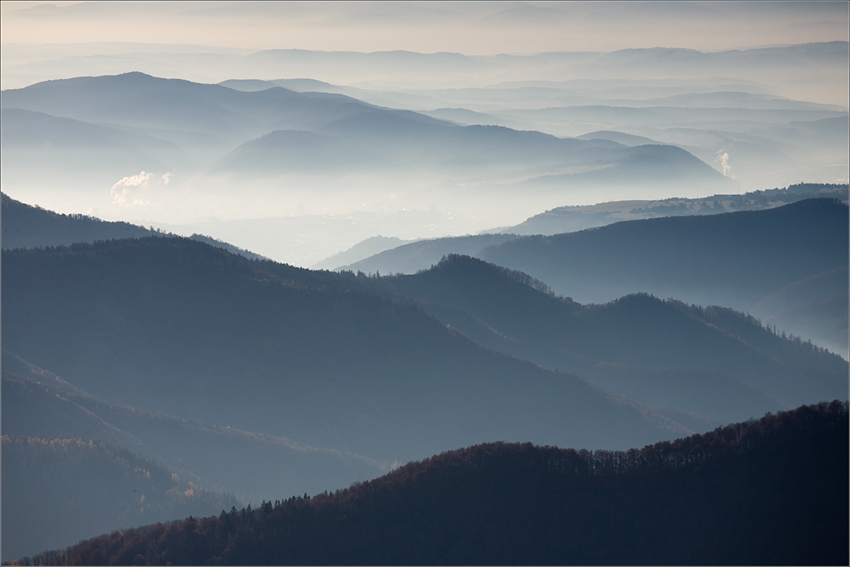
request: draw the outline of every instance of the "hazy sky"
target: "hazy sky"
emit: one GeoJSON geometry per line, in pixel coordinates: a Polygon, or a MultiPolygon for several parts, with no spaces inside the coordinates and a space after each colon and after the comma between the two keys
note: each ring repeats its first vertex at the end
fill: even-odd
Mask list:
{"type": "Polygon", "coordinates": [[[506,53],[525,54],[553,51],[608,51],[632,47],[684,47],[702,50],[715,50],[848,39],[848,2],[829,2],[375,2],[92,2],[74,3],[2,2],[2,43],[40,43],[125,42],[193,44],[256,49],[283,48],[366,51],[405,50],[424,52],[449,51],[475,55],[506,53]]]}

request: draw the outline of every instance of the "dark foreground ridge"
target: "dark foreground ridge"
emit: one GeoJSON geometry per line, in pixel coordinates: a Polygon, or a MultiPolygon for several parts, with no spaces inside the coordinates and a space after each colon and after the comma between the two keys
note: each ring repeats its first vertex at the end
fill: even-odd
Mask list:
{"type": "Polygon", "coordinates": [[[192,518],[104,535],[72,547],[26,559],[33,564],[489,564],[846,564],[848,553],[848,403],[834,401],[724,427],[710,433],[623,452],[609,451],[589,452],[521,444],[491,443],[448,452],[405,466],[381,478],[329,494],[299,497],[201,519],[192,518]]]}

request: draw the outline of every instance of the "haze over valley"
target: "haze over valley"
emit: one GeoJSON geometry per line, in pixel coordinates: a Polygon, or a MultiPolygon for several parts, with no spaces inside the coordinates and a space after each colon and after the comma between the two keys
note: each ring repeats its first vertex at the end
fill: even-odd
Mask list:
{"type": "Polygon", "coordinates": [[[211,3],[3,2],[0,112],[2,175],[2,561],[59,564],[497,564],[844,564],[847,551],[848,284],[850,176],[848,7],[840,2],[705,3],[701,2],[211,3]]]}
{"type": "MultiPolygon", "coordinates": [[[[284,5],[244,6],[240,18],[262,12],[265,20],[253,41],[281,36],[280,29],[312,29],[314,39],[337,27],[339,38],[322,48],[280,44],[258,48],[123,40],[92,43],[92,36],[66,43],[22,38],[19,30],[29,29],[33,39],[52,27],[93,21],[120,23],[122,10],[85,4],[11,11],[5,16],[2,81],[4,193],[61,213],[80,213],[156,227],[180,234],[208,234],[276,260],[307,267],[374,235],[409,239],[468,234],[514,224],[551,208],[641,198],[693,197],[779,188],[800,182],[847,183],[847,38],[833,26],[847,17],[833,2],[807,7],[772,5],[757,19],[744,8],[683,3],[664,16],[686,28],[696,13],[706,26],[759,20],[773,37],[757,43],[709,43],[703,35],[663,44],[644,36],[625,46],[621,18],[652,18],[636,7],[611,5],[456,4],[439,8],[411,4],[408,17],[394,8],[355,4],[335,17],[309,2],[296,11],[284,5]],[[409,17],[426,18],[404,40],[385,38],[383,44],[364,51],[340,46],[341,37],[363,38],[360,27],[383,18],[405,28],[409,17]],[[468,36],[484,39],[471,52],[405,47],[438,26],[466,26],[468,36]],[[563,37],[552,39],[553,23],[570,30],[580,21],[599,28],[590,44],[563,37]],[[802,21],[832,32],[812,33],[790,23],[802,21]],[[523,50],[503,51],[521,37],[527,38],[523,50]],[[349,9],[359,16],[345,23],[349,9]]],[[[224,7],[185,12],[178,6],[165,10],[171,19],[198,17],[212,27],[221,25],[224,7]]],[[[123,9],[140,23],[150,16],[131,4],[123,9]]]]}

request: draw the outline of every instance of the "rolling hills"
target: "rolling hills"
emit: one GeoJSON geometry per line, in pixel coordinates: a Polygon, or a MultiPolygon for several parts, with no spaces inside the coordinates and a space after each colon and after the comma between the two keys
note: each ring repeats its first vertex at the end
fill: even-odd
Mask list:
{"type": "MultiPolygon", "coordinates": [[[[603,301],[629,292],[642,291],[704,305],[715,304],[748,311],[763,299],[786,286],[831,270],[847,266],[847,206],[835,200],[811,199],[764,211],[747,211],[707,216],[672,217],[617,223],[596,229],[560,235],[523,237],[482,251],[477,255],[482,259],[525,272],[548,283],[556,291],[584,301],[603,301]]],[[[845,354],[840,342],[827,345],[845,354]]],[[[810,338],[824,345],[824,333],[810,338]]],[[[847,292],[839,285],[829,296],[847,292]]],[[[821,301],[827,298],[814,294],[809,301],[821,301]]]]}
{"type": "MultiPolygon", "coordinates": [[[[160,161],[146,165],[146,170],[218,174],[226,172],[257,177],[299,173],[325,174],[336,169],[401,174],[422,170],[472,178],[497,175],[526,179],[555,175],[569,167],[605,171],[588,176],[582,171],[571,173],[571,182],[640,184],[649,180],[663,185],[687,180],[692,185],[718,188],[730,183],[719,172],[682,150],[669,146],[652,145],[629,147],[605,140],[564,139],[547,134],[495,126],[463,126],[414,112],[377,106],[340,94],[321,92],[298,92],[276,86],[263,90],[248,91],[175,79],[163,79],[136,72],[119,75],[55,80],[3,91],[2,106],[15,125],[4,140],[4,150],[37,161],[40,155],[24,142],[37,133],[42,146],[59,145],[71,135],[76,139],[119,139],[127,146],[129,140],[172,150],[156,153],[160,161]]],[[[74,171],[88,171],[95,166],[79,163],[74,171]]],[[[140,169],[127,163],[125,169],[140,169]]]]}
{"type": "Polygon", "coordinates": [[[591,229],[561,234],[518,237],[502,233],[503,242],[474,250],[487,235],[413,242],[341,268],[354,271],[410,274],[434,265],[442,255],[460,252],[525,273],[548,284],[555,292],[582,302],[602,303],[631,293],[646,292],[662,298],[673,297],[696,305],[719,305],[750,313],[774,324],[787,324],[779,330],[793,333],[847,356],[846,325],[842,324],[846,294],[848,214],[846,205],[835,199],[806,199],[770,209],[706,215],[677,216],[618,222],[591,229]],[[800,284],[792,307],[799,306],[802,313],[811,312],[804,325],[795,325],[792,317],[781,318],[784,303],[766,299],[787,287],[822,275],[825,285],[807,287],[800,284]],[[819,307],[833,302],[838,310],[819,307]]]}
{"type": "Polygon", "coordinates": [[[576,231],[605,225],[624,220],[636,220],[666,216],[703,215],[746,210],[762,210],[810,198],[835,198],[845,201],[849,198],[847,185],[833,184],[810,184],[800,183],[783,188],[749,192],[742,195],[716,195],[704,198],[684,199],[673,198],[655,201],[640,200],[630,201],[617,201],[592,205],[558,207],[531,217],[518,225],[502,229],[501,232],[523,235],[551,235],[576,231]]]}
{"type": "Polygon", "coordinates": [[[34,250],[3,251],[3,302],[4,348],[35,365],[55,373],[82,390],[113,403],[166,412],[206,423],[294,439],[308,445],[346,450],[378,460],[402,462],[456,446],[489,439],[536,439],[548,443],[617,447],[670,436],[673,432],[650,422],[629,405],[618,403],[575,376],[559,374],[487,350],[408,303],[373,293],[368,278],[304,270],[270,262],[251,262],[208,245],[179,238],[154,237],[34,250]]]}
{"type": "Polygon", "coordinates": [[[632,294],[602,305],[582,305],[567,298],[557,298],[544,284],[525,275],[466,256],[449,255],[428,271],[382,278],[378,282],[400,296],[414,300],[425,310],[488,348],[531,361],[546,368],[570,371],[610,390],[653,406],[672,408],[722,424],[825,399],[847,397],[847,361],[800,341],[780,336],[751,317],[724,307],[699,308],[673,300],[663,301],[645,294],[632,294]]]}

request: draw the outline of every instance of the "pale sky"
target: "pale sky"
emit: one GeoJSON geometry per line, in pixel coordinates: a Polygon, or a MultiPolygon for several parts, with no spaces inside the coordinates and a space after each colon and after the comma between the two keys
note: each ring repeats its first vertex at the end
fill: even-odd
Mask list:
{"type": "Polygon", "coordinates": [[[407,50],[423,52],[452,51],[470,55],[527,54],[554,51],[609,51],[633,47],[681,47],[710,51],[848,39],[848,2],[424,2],[6,2],[2,4],[2,43],[40,43],[123,42],[187,44],[258,49],[288,49],[372,51],[407,50]]]}

